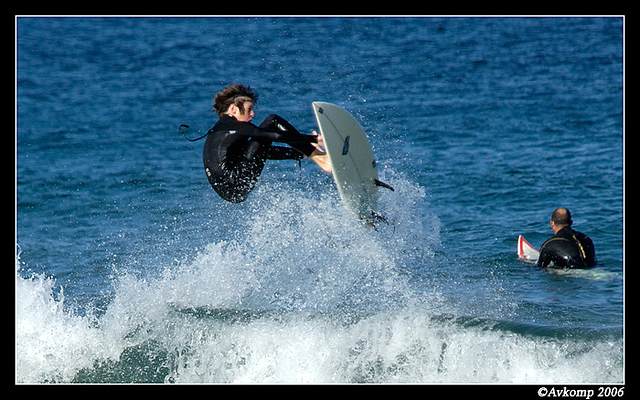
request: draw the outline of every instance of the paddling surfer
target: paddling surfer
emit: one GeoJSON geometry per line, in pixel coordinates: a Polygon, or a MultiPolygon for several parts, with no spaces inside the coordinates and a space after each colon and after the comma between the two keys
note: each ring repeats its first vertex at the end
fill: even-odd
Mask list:
{"type": "Polygon", "coordinates": [[[215,96],[213,109],[218,112],[219,120],[208,133],[203,152],[205,172],[212,187],[223,199],[231,203],[243,202],[253,189],[263,169],[267,159],[277,160],[310,158],[327,172],[331,172],[328,156],[318,145],[323,145],[321,136],[302,134],[283,118],[275,114],[269,115],[258,127],[250,122],[254,116],[253,108],[259,96],[249,87],[240,84],[228,86],[215,96]],[[273,142],[285,143],[292,147],[272,146],[273,142]]]}
{"type": "Polygon", "coordinates": [[[571,213],[565,208],[557,208],[552,215],[551,226],[554,232],[555,236],[545,242],[540,249],[540,254],[537,265],[544,268],[552,265],[558,268],[586,268],[593,267],[596,263],[596,258],[594,246],[592,240],[587,236],[572,229],[571,213]]]}

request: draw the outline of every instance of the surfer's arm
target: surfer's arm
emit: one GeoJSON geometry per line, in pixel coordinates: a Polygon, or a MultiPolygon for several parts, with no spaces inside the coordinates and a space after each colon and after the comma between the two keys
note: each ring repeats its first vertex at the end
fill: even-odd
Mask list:
{"type": "Polygon", "coordinates": [[[537,262],[537,266],[542,268],[546,268],[549,264],[548,257],[549,259],[548,254],[546,251],[545,253],[541,252],[537,262]]]}
{"type": "Polygon", "coordinates": [[[539,257],[537,262],[537,266],[542,268],[553,267],[556,263],[558,257],[557,250],[557,239],[555,237],[545,242],[541,247],[539,257]]]}

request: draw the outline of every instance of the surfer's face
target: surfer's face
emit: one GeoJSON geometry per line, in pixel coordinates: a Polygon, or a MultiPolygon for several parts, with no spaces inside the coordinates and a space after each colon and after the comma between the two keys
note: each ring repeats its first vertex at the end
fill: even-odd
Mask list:
{"type": "Polygon", "coordinates": [[[229,108],[229,115],[233,116],[237,120],[241,122],[250,122],[255,115],[253,109],[253,102],[247,101],[243,104],[244,108],[243,113],[236,105],[232,104],[229,108]]]}

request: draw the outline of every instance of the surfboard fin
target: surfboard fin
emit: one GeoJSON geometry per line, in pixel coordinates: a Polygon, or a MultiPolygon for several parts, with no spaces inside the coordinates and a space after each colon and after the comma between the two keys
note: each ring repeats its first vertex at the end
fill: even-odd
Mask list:
{"type": "Polygon", "coordinates": [[[395,189],[391,186],[388,184],[381,181],[377,179],[374,179],[376,186],[379,186],[384,187],[391,190],[391,191],[395,191],[395,189]]]}

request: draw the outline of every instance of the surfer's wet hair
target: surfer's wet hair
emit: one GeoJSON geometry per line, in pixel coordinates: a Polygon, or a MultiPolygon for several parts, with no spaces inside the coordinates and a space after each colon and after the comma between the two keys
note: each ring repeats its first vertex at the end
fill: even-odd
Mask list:
{"type": "Polygon", "coordinates": [[[224,115],[232,104],[236,105],[239,109],[241,114],[244,114],[244,103],[249,102],[256,103],[258,98],[258,94],[248,86],[245,86],[241,84],[234,84],[236,85],[231,85],[225,88],[220,92],[215,95],[214,100],[213,110],[218,112],[219,117],[220,116],[224,115]]]}

